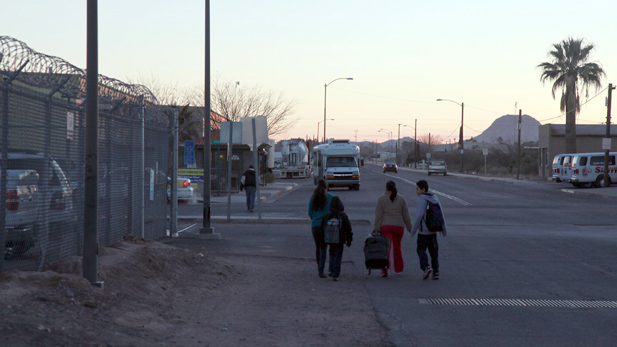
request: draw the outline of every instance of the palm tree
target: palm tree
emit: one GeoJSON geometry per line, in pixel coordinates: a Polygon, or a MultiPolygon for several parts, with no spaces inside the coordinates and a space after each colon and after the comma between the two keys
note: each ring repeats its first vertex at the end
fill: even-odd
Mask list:
{"type": "Polygon", "coordinates": [[[539,64],[538,67],[542,68],[541,82],[554,81],[552,89],[552,95],[555,100],[555,91],[562,88],[562,94],[560,104],[560,110],[566,112],[566,131],[565,135],[566,149],[566,153],[576,153],[576,116],[580,111],[580,92],[585,90],[587,98],[590,85],[596,88],[596,92],[601,86],[601,77],[606,76],[604,71],[598,63],[588,62],[589,60],[591,51],[596,47],[592,44],[584,45],[583,39],[578,39],[568,38],[560,43],[553,45],[554,49],[548,53],[552,61],[539,64]],[[579,79],[582,85],[579,91],[579,79]]]}

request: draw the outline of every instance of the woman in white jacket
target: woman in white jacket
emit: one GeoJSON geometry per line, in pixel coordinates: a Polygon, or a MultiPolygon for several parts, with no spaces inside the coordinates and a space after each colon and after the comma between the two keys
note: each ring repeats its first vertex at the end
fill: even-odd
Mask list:
{"type": "MultiPolygon", "coordinates": [[[[425,218],[428,203],[438,204],[443,214],[443,210],[437,196],[428,192],[429,188],[427,181],[422,180],[417,182],[416,194],[418,195],[414,222],[410,232],[412,237],[418,232],[417,247],[417,253],[419,257],[421,270],[423,271],[423,279],[428,279],[432,275],[435,280],[439,279],[439,270],[438,251],[437,232],[432,232],[426,227],[425,218]],[[426,252],[428,248],[431,260],[431,264],[429,265],[426,252]]],[[[442,235],[446,236],[447,232],[446,230],[445,215],[443,219],[442,235]]]]}
{"type": "Polygon", "coordinates": [[[390,259],[390,253],[393,252],[393,262],[390,260],[390,267],[382,271],[383,278],[388,276],[388,270],[393,266],[395,273],[399,273],[403,271],[404,267],[404,262],[401,244],[405,229],[410,230],[411,226],[411,221],[406,200],[398,194],[395,182],[388,181],[383,195],[379,197],[376,205],[375,212],[374,230],[380,230],[384,236],[390,240],[390,246],[388,250],[388,256],[390,259]]]}

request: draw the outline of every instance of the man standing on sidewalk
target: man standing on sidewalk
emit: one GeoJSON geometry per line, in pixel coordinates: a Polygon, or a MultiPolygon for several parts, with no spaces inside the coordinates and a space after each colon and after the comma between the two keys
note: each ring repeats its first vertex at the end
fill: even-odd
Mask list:
{"type": "Polygon", "coordinates": [[[249,165],[249,168],[244,173],[241,180],[240,190],[245,189],[246,191],[246,199],[247,207],[248,211],[253,212],[255,203],[256,189],[256,176],[255,170],[253,165],[249,165]]]}

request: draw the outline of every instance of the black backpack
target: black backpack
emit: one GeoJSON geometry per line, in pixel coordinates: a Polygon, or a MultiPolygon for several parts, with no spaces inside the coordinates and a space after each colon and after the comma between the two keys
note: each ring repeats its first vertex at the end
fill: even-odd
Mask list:
{"type": "Polygon", "coordinates": [[[336,244],[340,243],[340,233],[342,226],[342,220],[339,216],[335,216],[329,219],[328,219],[325,225],[324,230],[324,243],[329,244],[336,244]]]}
{"type": "Polygon", "coordinates": [[[425,223],[427,227],[430,232],[436,232],[443,231],[445,223],[441,208],[438,203],[432,203],[427,201],[427,208],[425,216],[425,223]]]}

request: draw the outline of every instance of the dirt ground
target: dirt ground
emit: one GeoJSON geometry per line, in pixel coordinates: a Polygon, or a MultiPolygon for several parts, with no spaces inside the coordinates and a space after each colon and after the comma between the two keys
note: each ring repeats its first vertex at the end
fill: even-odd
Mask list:
{"type": "MultiPolygon", "coordinates": [[[[104,281],[103,289],[93,287],[82,276],[81,257],[76,257],[51,265],[48,270],[41,272],[8,271],[0,274],[0,346],[325,346],[390,346],[385,341],[386,330],[377,323],[376,315],[363,286],[363,276],[343,275],[339,282],[318,278],[313,261],[270,257],[218,255],[210,255],[166,245],[162,243],[131,237],[102,250],[98,258],[99,280],[104,281]]],[[[353,266],[343,263],[343,269],[353,266]]]]}

